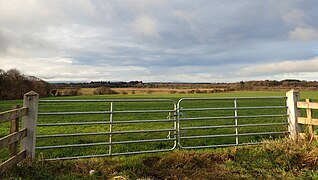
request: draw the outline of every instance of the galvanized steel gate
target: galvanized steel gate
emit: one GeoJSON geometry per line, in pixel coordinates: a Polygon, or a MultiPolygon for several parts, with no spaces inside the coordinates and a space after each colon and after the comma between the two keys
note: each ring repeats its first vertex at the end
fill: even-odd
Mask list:
{"type": "Polygon", "coordinates": [[[109,156],[171,151],[178,147],[186,149],[193,148],[222,147],[262,143],[260,141],[269,136],[274,136],[288,133],[287,131],[286,96],[281,97],[255,97],[233,98],[182,98],[176,104],[174,100],[168,99],[130,99],[100,100],[40,100],[40,108],[37,132],[37,152],[43,153],[45,160],[68,159],[109,156]],[[95,107],[93,103],[104,103],[105,108],[100,108],[82,111],[74,111],[75,107],[81,108],[86,107],[95,107]],[[49,109],[55,105],[60,107],[63,111],[54,111],[49,109]],[[94,151],[83,149],[97,147],[94,151]],[[255,104],[256,101],[260,101],[262,105],[255,104]],[[256,137],[250,138],[244,141],[244,137],[256,137]],[[258,127],[263,127],[257,131],[253,132],[258,127]],[[41,107],[46,110],[46,112],[41,111],[41,107]],[[94,131],[88,131],[86,132],[86,128],[94,131]],[[73,130],[78,132],[68,133],[73,130]],[[64,149],[57,152],[56,149],[64,149]],[[121,104],[128,107],[121,106],[121,104]]]}
{"type": "Polygon", "coordinates": [[[221,147],[232,146],[259,144],[265,142],[262,140],[280,135],[288,134],[287,127],[288,123],[287,118],[287,114],[286,97],[240,97],[238,98],[183,98],[179,100],[177,105],[178,123],[178,146],[185,149],[221,147]],[[251,107],[250,103],[255,103],[255,105],[251,107]]]}

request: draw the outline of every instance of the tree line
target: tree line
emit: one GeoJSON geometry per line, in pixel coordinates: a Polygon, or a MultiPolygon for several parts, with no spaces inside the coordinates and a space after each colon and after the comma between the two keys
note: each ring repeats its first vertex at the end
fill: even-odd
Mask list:
{"type": "Polygon", "coordinates": [[[50,84],[36,77],[23,74],[17,69],[11,69],[7,71],[0,69],[0,100],[6,100],[19,99],[23,98],[23,95],[28,92],[32,90],[36,92],[41,96],[39,97],[45,97],[50,96],[51,92],[51,88],[50,84]]]}
{"type": "Polygon", "coordinates": [[[270,88],[274,88],[289,89],[294,88],[298,89],[317,90],[318,88],[318,82],[316,81],[308,81],[293,79],[284,79],[286,80],[278,81],[274,80],[256,81],[240,81],[239,84],[240,89],[251,90],[263,89],[270,88]]]}
{"type": "Polygon", "coordinates": [[[92,82],[70,83],[54,83],[52,84],[53,88],[91,88],[105,87],[112,88],[120,88],[137,87],[143,87],[144,85],[145,84],[141,81],[136,81],[124,82],[120,81],[116,82],[108,81],[90,81],[92,82]]]}
{"type": "Polygon", "coordinates": [[[242,90],[257,90],[280,89],[289,89],[294,88],[299,89],[314,90],[318,89],[318,81],[308,81],[293,79],[286,79],[281,81],[273,80],[244,81],[229,83],[189,83],[181,82],[183,83],[173,82],[149,82],[145,83],[141,81],[119,82],[104,81],[100,81],[96,82],[92,81],[88,83],[87,82],[79,83],[55,83],[51,85],[55,89],[66,89],[70,88],[74,89],[79,88],[96,88],[100,87],[115,88],[129,88],[127,87],[136,88],[159,88],[194,89],[205,88],[218,89],[222,89],[227,91],[242,90]]]}

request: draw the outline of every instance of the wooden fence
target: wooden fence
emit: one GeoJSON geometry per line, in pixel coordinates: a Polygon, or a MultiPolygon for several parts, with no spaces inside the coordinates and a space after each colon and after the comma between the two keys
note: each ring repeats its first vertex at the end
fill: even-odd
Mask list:
{"type": "Polygon", "coordinates": [[[312,117],[313,113],[312,111],[314,110],[318,110],[318,103],[312,103],[310,99],[306,99],[306,102],[297,102],[297,108],[302,109],[306,109],[306,116],[308,117],[298,117],[298,122],[299,124],[303,124],[308,125],[308,131],[312,139],[315,135],[314,130],[313,128],[313,125],[318,126],[318,119],[312,117]]]}
{"type": "Polygon", "coordinates": [[[318,110],[318,103],[311,102],[311,100],[306,98],[306,102],[301,102],[300,100],[300,96],[299,92],[292,90],[288,92],[287,92],[286,96],[287,96],[288,115],[289,125],[289,131],[292,138],[295,139],[299,137],[303,137],[307,132],[311,137],[312,140],[315,136],[315,134],[313,126],[318,126],[318,120],[317,118],[313,118],[313,110],[318,110]],[[306,130],[309,130],[305,133],[303,132],[301,127],[302,123],[304,125],[308,125],[306,130]],[[306,117],[301,117],[301,109],[306,109],[306,117]]]}
{"type": "Polygon", "coordinates": [[[0,113],[0,123],[11,122],[10,130],[10,134],[4,137],[0,138],[0,149],[7,147],[9,148],[9,159],[4,162],[0,165],[0,174],[6,170],[11,168],[15,165],[29,156],[33,160],[35,157],[35,135],[37,116],[39,95],[32,91],[24,95],[23,107],[16,106],[13,110],[6,111],[0,113]],[[22,128],[23,129],[19,130],[19,119],[22,118],[22,128]],[[22,142],[20,147],[21,151],[19,151],[19,142],[22,142]]]}

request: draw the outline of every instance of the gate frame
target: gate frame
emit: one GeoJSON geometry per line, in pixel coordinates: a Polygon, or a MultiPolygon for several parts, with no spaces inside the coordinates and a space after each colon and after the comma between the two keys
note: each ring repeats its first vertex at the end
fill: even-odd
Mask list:
{"type": "Polygon", "coordinates": [[[256,124],[238,125],[238,118],[246,118],[269,117],[288,117],[290,114],[279,114],[271,115],[273,114],[265,115],[242,116],[238,116],[238,109],[263,109],[286,108],[288,111],[288,106],[271,106],[249,107],[237,107],[237,100],[242,99],[286,99],[286,96],[265,96],[263,97],[235,97],[213,98],[182,98],[178,101],[177,105],[178,113],[178,146],[183,149],[209,148],[235,146],[260,144],[264,142],[243,143],[239,143],[239,136],[259,135],[282,134],[289,133],[289,131],[277,132],[266,132],[252,133],[248,133],[238,134],[238,128],[241,127],[263,126],[284,125],[289,125],[289,122],[283,123],[276,123],[256,124]],[[194,136],[192,138],[199,138],[230,137],[235,137],[235,144],[219,144],[215,145],[195,146],[182,146],[181,139],[192,139],[191,136],[185,136],[184,138],[180,135],[182,134],[181,130],[186,130],[191,128],[189,126],[184,129],[180,128],[180,121],[185,120],[194,120],[199,118],[200,120],[209,119],[234,119],[235,124],[233,125],[210,126],[206,126],[196,127],[190,129],[203,129],[207,127],[206,129],[217,128],[235,128],[235,134],[214,135],[194,136]],[[182,109],[180,105],[182,101],[186,101],[187,100],[233,100],[233,107],[215,108],[194,108],[184,109],[184,111],[217,110],[234,110],[234,116],[209,117],[191,118],[182,118],[180,117],[182,109]]]}
{"type": "Polygon", "coordinates": [[[177,117],[175,116],[176,112],[176,104],[174,100],[170,99],[113,99],[109,100],[40,100],[39,102],[91,102],[110,102],[110,110],[108,111],[77,112],[50,112],[38,113],[39,116],[46,115],[63,115],[86,114],[109,114],[109,122],[105,121],[95,122],[86,122],[64,123],[56,123],[38,124],[38,127],[43,126],[62,126],[67,125],[100,124],[109,124],[110,128],[108,132],[84,133],[64,134],[42,135],[35,136],[38,138],[63,137],[70,136],[93,135],[109,135],[109,142],[82,144],[61,145],[51,146],[46,146],[36,147],[36,149],[45,149],[60,148],[75,147],[84,146],[105,145],[109,145],[109,153],[107,154],[90,155],[56,158],[44,159],[47,160],[62,160],[83,158],[100,157],[126,155],[148,153],[161,152],[165,152],[174,150],[177,146],[177,117]],[[174,142],[173,146],[169,149],[148,150],[142,151],[128,152],[112,153],[112,144],[126,144],[142,142],[149,142],[170,141],[174,142]],[[134,110],[114,111],[113,104],[117,102],[170,102],[173,106],[173,110],[170,109],[166,110],[134,110]],[[112,128],[113,124],[128,123],[153,122],[170,122],[170,120],[174,122],[173,124],[174,128],[166,129],[139,130],[123,131],[113,132],[112,128]],[[113,114],[124,113],[152,113],[154,112],[169,112],[169,120],[143,120],[113,121],[113,114]],[[149,132],[165,132],[165,131],[170,133],[168,139],[149,139],[145,140],[123,141],[114,142],[112,139],[112,134],[138,133],[149,132]],[[174,113],[174,118],[171,120],[170,113],[174,113]],[[173,138],[170,140],[171,131],[173,131],[173,138]]]}

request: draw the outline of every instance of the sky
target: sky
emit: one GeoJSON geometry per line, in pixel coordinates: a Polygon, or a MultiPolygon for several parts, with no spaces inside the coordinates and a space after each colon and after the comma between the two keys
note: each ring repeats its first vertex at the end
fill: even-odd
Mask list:
{"type": "Polygon", "coordinates": [[[318,0],[225,0],[111,0],[49,0],[0,0],[0,69],[6,70],[17,68],[24,74],[36,76],[49,82],[110,81],[126,81],[137,80],[147,82],[234,82],[252,80],[281,80],[285,79],[318,80],[318,0]]]}

